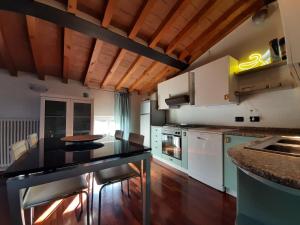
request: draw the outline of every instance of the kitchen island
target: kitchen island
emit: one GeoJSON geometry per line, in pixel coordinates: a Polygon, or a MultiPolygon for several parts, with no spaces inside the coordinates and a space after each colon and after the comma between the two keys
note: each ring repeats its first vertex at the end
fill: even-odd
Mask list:
{"type": "Polygon", "coordinates": [[[300,224],[299,203],[300,205],[300,157],[289,156],[285,155],[247,149],[247,147],[259,144],[271,137],[266,137],[246,144],[240,145],[230,149],[228,153],[238,168],[237,212],[236,225],[296,225],[300,224]]]}

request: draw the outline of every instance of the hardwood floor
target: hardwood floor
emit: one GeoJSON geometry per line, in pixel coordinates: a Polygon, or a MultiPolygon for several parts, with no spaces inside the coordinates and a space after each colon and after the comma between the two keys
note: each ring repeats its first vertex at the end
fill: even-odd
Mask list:
{"type": "MultiPolygon", "coordinates": [[[[217,191],[191,178],[184,174],[165,167],[153,162],[152,169],[152,225],[234,225],[235,217],[235,199],[228,195],[217,191]]],[[[141,224],[142,218],[140,188],[138,179],[131,181],[131,198],[127,197],[127,186],[125,181],[124,186],[124,193],[122,194],[119,183],[106,187],[102,194],[102,210],[101,225],[136,225],[141,224]]],[[[50,225],[82,225],[86,224],[85,218],[81,219],[80,223],[77,223],[74,213],[70,204],[74,199],[70,198],[59,205],[55,212],[43,222],[35,224],[50,225]],[[65,210],[69,207],[73,211],[65,210]]],[[[94,218],[93,225],[97,224],[97,219],[98,195],[95,190],[94,218]]],[[[46,207],[36,209],[36,219],[44,212],[46,207]]]]}

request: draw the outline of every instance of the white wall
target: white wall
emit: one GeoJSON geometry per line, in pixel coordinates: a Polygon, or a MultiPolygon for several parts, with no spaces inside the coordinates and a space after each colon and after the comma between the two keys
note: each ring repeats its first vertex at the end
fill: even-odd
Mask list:
{"type": "MultiPolygon", "coordinates": [[[[183,106],[179,109],[171,109],[168,114],[169,122],[178,123],[205,124],[216,125],[273,127],[300,128],[300,88],[263,93],[248,96],[243,99],[240,105],[234,105],[207,107],[183,106]],[[249,123],[249,115],[257,115],[261,116],[261,122],[257,123],[249,123]],[[234,116],[245,116],[245,123],[238,123],[234,122],[234,116]]],[[[268,47],[268,42],[272,39],[284,36],[279,12],[276,3],[271,6],[271,14],[267,20],[261,25],[256,25],[252,23],[251,19],[248,20],[207,52],[194,63],[189,69],[191,69],[229,54],[238,59],[246,58],[250,54],[255,51],[264,52],[268,47]]],[[[241,78],[240,85],[245,85],[252,82],[257,82],[262,79],[285,79],[289,79],[289,72],[286,66],[279,69],[273,69],[269,71],[252,76],[241,78]]]]}
{"type": "MultiPolygon", "coordinates": [[[[114,92],[89,88],[85,87],[78,81],[70,80],[68,84],[63,83],[60,79],[50,76],[46,76],[46,81],[37,80],[37,75],[21,72],[18,73],[18,77],[11,77],[6,70],[0,70],[0,118],[22,118],[39,119],[40,105],[40,94],[29,89],[29,84],[37,84],[42,85],[48,88],[48,93],[50,94],[70,96],[78,97],[82,97],[84,93],[88,93],[91,98],[94,98],[94,117],[114,117],[114,92]]],[[[132,132],[139,132],[139,107],[143,97],[134,93],[130,97],[131,105],[132,132]]]]}
{"type": "Polygon", "coordinates": [[[89,90],[78,83],[80,82],[71,81],[67,84],[61,83],[58,79],[53,77],[47,76],[45,81],[38,80],[36,75],[32,74],[19,72],[18,77],[13,77],[8,74],[6,70],[0,70],[0,118],[39,118],[40,104],[40,94],[29,89],[29,84],[37,84],[42,85],[48,88],[48,93],[60,95],[82,97],[83,92],[89,92],[89,90]]]}

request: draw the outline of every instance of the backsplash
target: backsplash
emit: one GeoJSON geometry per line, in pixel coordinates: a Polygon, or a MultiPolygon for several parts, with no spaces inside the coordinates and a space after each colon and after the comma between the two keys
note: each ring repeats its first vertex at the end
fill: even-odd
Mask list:
{"type": "Polygon", "coordinates": [[[197,107],[189,105],[184,105],[177,109],[170,109],[168,112],[168,122],[173,123],[203,124],[212,125],[241,126],[269,127],[288,128],[300,128],[300,106],[299,102],[300,96],[300,87],[296,88],[252,95],[247,96],[239,105],[234,105],[202,107],[197,107]],[[250,122],[249,116],[260,116],[260,122],[250,122]],[[235,122],[235,116],[243,117],[245,118],[244,122],[235,122]]]}

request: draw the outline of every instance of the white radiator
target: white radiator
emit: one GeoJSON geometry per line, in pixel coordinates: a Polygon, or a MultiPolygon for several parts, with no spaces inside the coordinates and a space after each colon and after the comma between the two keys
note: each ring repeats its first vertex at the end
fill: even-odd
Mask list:
{"type": "Polygon", "coordinates": [[[4,168],[10,165],[11,161],[10,152],[9,148],[10,150],[11,145],[21,140],[27,139],[27,136],[30,134],[39,132],[39,120],[25,119],[0,119],[0,168],[4,168]]]}

